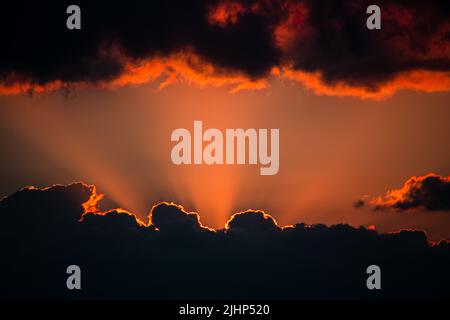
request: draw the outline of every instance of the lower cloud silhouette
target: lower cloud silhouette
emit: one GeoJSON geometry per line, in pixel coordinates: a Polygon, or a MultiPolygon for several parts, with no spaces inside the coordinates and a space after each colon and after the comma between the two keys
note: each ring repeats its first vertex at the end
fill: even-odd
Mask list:
{"type": "Polygon", "coordinates": [[[272,217],[261,211],[247,211],[233,215],[222,230],[213,230],[202,225],[198,215],[186,211],[179,205],[164,202],[152,207],[147,223],[125,210],[118,209],[99,213],[95,206],[100,199],[94,186],[78,183],[65,186],[55,186],[45,189],[25,188],[0,201],[1,226],[0,245],[2,254],[0,298],[42,298],[87,299],[96,298],[157,299],[216,298],[241,299],[378,298],[429,298],[449,297],[450,273],[450,246],[449,242],[430,243],[423,231],[404,230],[397,233],[383,234],[362,227],[356,228],[343,224],[334,226],[298,224],[281,228],[272,217]],[[381,266],[381,290],[368,290],[366,286],[366,268],[373,264],[381,266]],[[66,286],[66,267],[74,264],[81,267],[81,290],[68,290],[66,286]]]}

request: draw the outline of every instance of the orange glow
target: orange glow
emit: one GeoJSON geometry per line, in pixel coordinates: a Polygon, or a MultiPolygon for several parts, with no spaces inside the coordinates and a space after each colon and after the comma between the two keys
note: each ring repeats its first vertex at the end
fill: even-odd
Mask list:
{"type": "MultiPolygon", "coordinates": [[[[75,126],[71,127],[70,123],[63,113],[53,112],[51,110],[41,110],[40,114],[46,117],[48,121],[45,130],[39,129],[39,123],[35,121],[36,118],[29,114],[20,114],[20,118],[16,120],[16,127],[36,145],[44,152],[52,155],[61,161],[68,168],[74,172],[76,176],[83,177],[84,180],[95,181],[96,186],[106,191],[105,195],[119,205],[137,212],[144,212],[144,208],[136,207],[139,202],[136,195],[132,191],[131,183],[129,182],[120,175],[115,167],[109,165],[108,155],[103,153],[97,148],[89,144],[89,133],[81,131],[75,126]],[[63,132],[67,130],[63,135],[55,135],[54,132],[63,132]],[[66,142],[70,140],[70,145],[66,142]],[[39,135],[35,134],[39,131],[39,135]]],[[[104,194],[97,194],[97,190],[92,184],[89,186],[93,191],[91,198],[82,206],[86,212],[98,212],[97,206],[99,201],[103,198],[104,194]]]]}
{"type": "Polygon", "coordinates": [[[240,181],[240,173],[243,169],[236,168],[230,169],[223,166],[214,168],[212,167],[201,167],[197,168],[192,166],[184,168],[186,170],[179,170],[178,174],[172,175],[168,177],[171,183],[172,189],[177,199],[183,203],[191,203],[194,208],[200,212],[205,212],[206,224],[214,226],[220,226],[229,216],[233,209],[233,205],[236,203],[237,191],[240,181]]]}

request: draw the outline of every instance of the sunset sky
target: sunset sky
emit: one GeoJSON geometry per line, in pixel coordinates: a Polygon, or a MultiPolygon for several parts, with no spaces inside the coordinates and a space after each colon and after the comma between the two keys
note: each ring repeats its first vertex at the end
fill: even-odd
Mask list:
{"type": "Polygon", "coordinates": [[[382,231],[395,231],[401,228],[418,228],[427,230],[432,238],[449,237],[450,223],[447,212],[427,212],[420,210],[409,212],[374,211],[369,207],[353,209],[352,202],[365,196],[369,199],[386,194],[387,190],[400,188],[409,177],[433,172],[445,176],[450,174],[449,93],[427,93],[404,91],[381,101],[336,97],[318,96],[291,81],[271,79],[270,88],[260,91],[246,91],[230,94],[227,88],[200,88],[184,83],[178,83],[158,91],[158,82],[110,91],[76,90],[68,100],[58,93],[29,96],[5,96],[0,98],[2,164],[0,193],[5,196],[26,185],[45,186],[81,181],[93,184],[110,200],[109,206],[119,206],[145,217],[153,204],[162,200],[173,201],[199,213],[204,224],[217,228],[222,227],[233,212],[250,208],[267,210],[281,224],[302,223],[349,223],[353,225],[375,226],[382,231]],[[171,143],[170,134],[176,128],[192,128],[194,120],[203,120],[205,128],[280,128],[280,172],[273,176],[259,176],[259,166],[216,165],[176,166],[170,160],[171,143]]]}
{"type": "Polygon", "coordinates": [[[0,145],[2,152],[0,167],[0,196],[6,196],[27,185],[43,187],[80,181],[95,185],[104,196],[102,209],[121,207],[144,219],[153,205],[161,201],[172,201],[198,213],[204,225],[221,229],[233,213],[248,209],[260,209],[271,214],[281,226],[298,222],[371,226],[382,232],[393,232],[403,228],[424,229],[432,240],[450,238],[449,207],[431,211],[419,206],[410,210],[374,210],[375,199],[394,189],[400,189],[409,178],[434,173],[446,179],[450,174],[450,57],[448,1],[436,2],[435,6],[426,7],[426,1],[380,1],[385,19],[382,30],[370,31],[365,28],[365,2],[349,1],[340,7],[330,4],[327,10],[317,7],[313,1],[289,1],[281,5],[276,1],[207,1],[207,5],[200,1],[188,9],[172,11],[164,5],[146,10],[127,7],[120,22],[112,20],[118,9],[109,8],[111,14],[100,14],[104,8],[82,2],[83,28],[78,34],[54,27],[67,18],[53,16],[64,4],[43,12],[35,19],[47,22],[33,27],[4,16],[0,21],[18,26],[9,35],[0,22],[0,28],[8,47],[0,65],[0,145]],[[178,127],[192,130],[193,120],[202,120],[205,128],[280,128],[280,170],[276,176],[261,176],[257,165],[176,166],[170,161],[171,132],[178,127]],[[141,12],[162,12],[152,20],[138,20],[141,12]],[[29,41],[8,41],[25,33],[29,41]],[[164,17],[172,19],[171,27],[161,27],[164,17]],[[356,209],[352,203],[362,199],[365,205],[356,209]]]}

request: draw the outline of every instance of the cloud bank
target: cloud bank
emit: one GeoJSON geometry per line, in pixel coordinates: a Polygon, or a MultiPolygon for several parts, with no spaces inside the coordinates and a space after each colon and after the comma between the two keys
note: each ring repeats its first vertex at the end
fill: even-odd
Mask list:
{"type": "Polygon", "coordinates": [[[405,0],[382,0],[377,3],[382,9],[382,30],[370,31],[366,28],[366,8],[372,2],[351,0],[339,1],[220,0],[174,1],[170,2],[157,0],[149,2],[132,1],[123,6],[104,1],[78,1],[82,14],[82,29],[78,31],[66,30],[66,9],[70,2],[61,1],[57,3],[46,1],[21,3],[9,1],[3,5],[0,22],[0,32],[3,49],[0,53],[0,94],[12,94],[91,86],[107,88],[144,83],[164,78],[160,86],[164,87],[176,81],[183,81],[202,86],[231,86],[233,91],[244,89],[261,89],[267,87],[269,76],[278,76],[298,81],[318,94],[380,98],[387,96],[402,88],[431,92],[450,90],[450,6],[448,1],[405,0]]]}
{"type": "Polygon", "coordinates": [[[31,298],[100,299],[132,298],[136,299],[157,298],[185,299],[208,298],[269,298],[273,299],[332,298],[415,298],[448,297],[450,257],[450,246],[448,242],[430,243],[423,231],[407,230],[389,234],[379,234],[370,228],[336,225],[332,226],[299,224],[282,227],[266,212],[250,210],[233,215],[222,230],[214,230],[203,226],[197,213],[189,212],[179,205],[164,202],[152,207],[147,221],[142,221],[133,214],[121,209],[99,212],[96,207],[101,198],[95,187],[81,183],[75,183],[67,186],[55,186],[43,189],[27,187],[0,201],[2,263],[0,268],[3,278],[0,293],[1,298],[31,298]],[[78,264],[82,271],[82,291],[68,291],[65,286],[67,265],[78,264]],[[372,264],[378,264],[382,270],[382,291],[369,291],[366,287],[366,267],[372,264]]]}

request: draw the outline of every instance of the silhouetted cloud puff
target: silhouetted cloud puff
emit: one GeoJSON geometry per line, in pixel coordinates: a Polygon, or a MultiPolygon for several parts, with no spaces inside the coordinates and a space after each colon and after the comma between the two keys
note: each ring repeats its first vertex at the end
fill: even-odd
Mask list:
{"type": "Polygon", "coordinates": [[[365,201],[362,199],[357,199],[359,200],[355,200],[352,205],[353,205],[354,208],[361,208],[365,206],[365,201]]]}
{"type": "Polygon", "coordinates": [[[272,217],[261,211],[250,210],[233,215],[223,230],[214,230],[204,227],[196,213],[190,213],[178,205],[164,202],[153,207],[149,215],[149,222],[143,222],[131,213],[121,209],[99,212],[95,208],[101,198],[94,187],[80,183],[65,186],[55,186],[45,189],[25,188],[0,201],[0,215],[1,219],[0,248],[2,254],[0,298],[103,298],[171,298],[175,299],[192,298],[276,298],[390,298],[449,297],[450,244],[446,242],[429,243],[423,231],[407,230],[389,234],[379,234],[373,230],[342,225],[327,226],[298,224],[281,228],[272,217]],[[369,291],[366,287],[366,267],[372,264],[380,265],[382,272],[382,291],[369,291]],[[82,272],[82,291],[66,290],[66,267],[73,264],[80,265],[82,272]]]}
{"type": "MultiPolygon", "coordinates": [[[[50,88],[78,82],[97,83],[109,82],[129,72],[130,65],[138,65],[147,59],[154,73],[160,73],[157,62],[181,53],[192,53],[186,57],[186,67],[176,70],[187,74],[186,70],[208,77],[242,74],[252,80],[266,78],[276,68],[286,68],[295,73],[290,76],[305,81],[307,86],[326,93],[316,79],[308,79],[294,72],[320,73],[320,83],[326,86],[341,84],[374,92],[400,74],[411,71],[439,72],[434,79],[431,74],[417,73],[407,79],[399,79],[389,84],[388,93],[396,86],[431,91],[435,89],[446,90],[450,89],[450,25],[450,6],[448,0],[381,0],[376,3],[382,8],[382,30],[370,31],[366,28],[366,9],[373,1],[324,1],[302,0],[275,1],[255,0],[247,1],[232,0],[156,1],[129,1],[125,4],[115,4],[108,1],[77,1],[82,11],[82,30],[72,31],[66,29],[66,8],[73,2],[33,1],[28,2],[8,1],[3,4],[0,19],[0,36],[3,48],[0,53],[0,84],[14,92],[54,83],[50,88]],[[194,54],[215,67],[214,73],[194,59],[194,54]]],[[[120,80],[120,84],[141,82],[128,77],[120,80]]],[[[169,65],[170,72],[177,68],[173,63],[169,65]]],[[[150,74],[139,78],[155,79],[150,74]]],[[[348,94],[358,94],[349,90],[348,94]]]]}
{"type": "Polygon", "coordinates": [[[383,198],[380,197],[371,202],[375,205],[375,209],[394,209],[404,211],[414,209],[422,209],[428,211],[437,211],[439,210],[446,211],[450,210],[450,177],[446,177],[431,173],[423,176],[414,176],[407,180],[401,188],[389,191],[383,198]]]}
{"type": "Polygon", "coordinates": [[[262,234],[273,233],[271,232],[281,231],[276,222],[271,216],[261,211],[248,210],[246,211],[234,214],[226,224],[226,229],[228,233],[248,234],[249,235],[262,234]]]}
{"type": "Polygon", "coordinates": [[[172,203],[162,202],[152,208],[149,216],[150,224],[161,231],[166,232],[187,232],[185,231],[197,232],[204,231],[209,229],[204,227],[201,223],[198,214],[193,212],[189,213],[185,211],[183,207],[172,203]]]}

